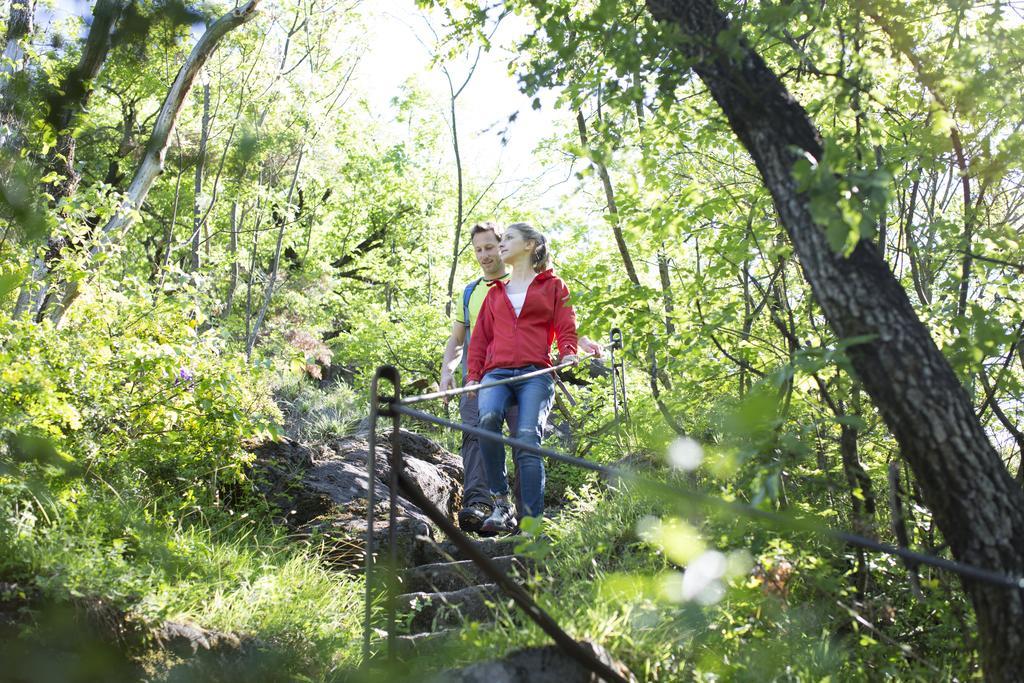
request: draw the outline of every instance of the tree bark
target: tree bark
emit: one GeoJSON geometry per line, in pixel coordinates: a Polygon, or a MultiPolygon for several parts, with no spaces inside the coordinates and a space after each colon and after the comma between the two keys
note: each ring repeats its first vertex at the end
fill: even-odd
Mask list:
{"type": "Polygon", "coordinates": [[[926,281],[925,276],[921,271],[919,263],[918,251],[913,231],[913,223],[920,183],[919,179],[913,181],[907,209],[906,220],[904,224],[904,235],[912,279],[919,299],[922,304],[931,304],[931,292],[930,281],[926,281]]]}
{"type": "Polygon", "coordinates": [[[205,84],[203,88],[203,110],[199,148],[194,177],[193,208],[193,231],[191,243],[191,251],[190,268],[192,272],[198,271],[200,264],[200,252],[202,229],[204,223],[203,212],[200,205],[205,169],[210,123],[210,84],[205,84]]]}
{"type": "MultiPolygon", "coordinates": [[[[1009,474],[976,417],[970,399],[872,242],[862,240],[847,259],[832,251],[821,228],[811,220],[807,196],[799,192],[792,173],[794,164],[806,155],[820,161],[824,152],[820,137],[804,109],[743,39],[727,52],[716,46],[715,38],[728,29],[730,23],[713,0],[645,0],[653,17],[678,26],[678,45],[725,114],[733,130],[753,158],[791,240],[809,284],[829,323],[840,338],[866,337],[870,340],[847,349],[852,365],[900,445],[938,525],[958,560],[1016,577],[1024,573],[1024,492],[1009,474]]],[[[1024,593],[963,578],[963,583],[976,611],[983,665],[989,681],[1015,681],[1024,669],[1024,593]]]]}
{"type": "MultiPolygon", "coordinates": [[[[636,286],[640,285],[638,277],[622,232],[620,218],[609,174],[604,163],[596,160],[594,164],[598,171],[606,197],[608,213],[612,216],[611,224],[614,237],[628,277],[631,283],[636,286]]],[[[583,116],[582,110],[577,110],[577,123],[582,146],[586,148],[588,144],[588,139],[585,120],[583,116]]]]}
{"type": "MultiPolygon", "coordinates": [[[[236,199],[232,204],[230,215],[229,253],[231,254],[231,263],[229,281],[227,289],[225,305],[221,316],[226,319],[230,316],[239,277],[238,246],[237,242],[240,229],[240,221],[238,215],[238,203],[236,199]]],[[[244,221],[244,213],[242,218],[244,221]]]]}
{"type": "MultiPolygon", "coordinates": [[[[840,451],[844,473],[850,493],[853,532],[872,539],[878,539],[874,523],[876,504],[871,480],[859,457],[859,429],[846,418],[840,422],[840,451]]],[[[864,549],[857,548],[857,566],[855,574],[856,583],[855,587],[861,600],[866,600],[870,581],[870,573],[864,549]]],[[[853,412],[845,411],[841,403],[839,405],[842,415],[836,415],[841,418],[860,417],[860,392],[855,383],[851,390],[851,405],[853,412]]]]}
{"type": "Polygon", "coordinates": [[[178,73],[165,98],[157,118],[142,160],[126,193],[126,200],[115,214],[102,229],[102,237],[104,245],[118,238],[133,222],[133,216],[141,206],[153,182],[162,171],[169,137],[173,130],[180,111],[197,74],[213,53],[225,35],[256,17],[259,0],[250,0],[246,4],[239,6],[222,16],[203,33],[178,73]]]}
{"type": "Polygon", "coordinates": [[[449,273],[445,312],[447,317],[451,317],[452,297],[453,299],[455,277],[457,269],[459,252],[464,219],[463,174],[457,129],[456,112],[456,99],[454,94],[451,99],[451,125],[453,152],[456,164],[457,188],[457,213],[453,241],[453,250],[452,265],[449,273]]]}
{"type": "MultiPolygon", "coordinates": [[[[464,182],[464,177],[457,123],[457,102],[459,97],[471,80],[479,61],[481,53],[479,49],[474,61],[460,87],[455,88],[450,73],[446,67],[441,67],[449,85],[452,145],[456,165],[457,187],[457,213],[453,241],[452,261],[448,279],[445,311],[446,317],[450,317],[460,250],[461,237],[465,219],[464,182]]],[[[391,298],[389,289],[387,302],[390,309],[391,298]]]]}
{"type": "MultiPolygon", "coordinates": [[[[75,116],[85,108],[91,94],[90,83],[99,73],[109,53],[111,42],[111,32],[124,7],[122,0],[98,0],[93,11],[93,18],[79,61],[48,97],[49,112],[46,119],[57,135],[54,146],[47,155],[46,170],[57,177],[45,186],[53,205],[72,195],[77,189],[79,177],[74,168],[76,148],[76,138],[71,129],[75,116]]],[[[54,264],[60,260],[62,250],[69,243],[66,234],[49,235],[45,255],[35,257],[32,262],[32,275],[23,287],[12,314],[16,319],[28,310],[35,294],[40,308],[45,305],[48,288],[44,282],[54,264]]],[[[25,26],[9,25],[8,44],[10,48],[12,31],[26,30],[25,26]]],[[[30,17],[27,29],[32,29],[30,17]]],[[[20,15],[12,15],[12,21],[16,18],[20,15]]]]}
{"type": "MultiPolygon", "coordinates": [[[[597,160],[593,160],[601,179],[606,199],[608,212],[612,217],[612,231],[629,280],[635,287],[640,285],[638,277],[621,229],[621,221],[610,176],[604,163],[597,160]]],[[[663,399],[658,385],[659,379],[666,380],[667,375],[659,370],[653,341],[648,346],[648,374],[652,395],[659,410],[669,426],[680,436],[686,435],[686,431],[669,410],[663,399]]],[[[581,110],[577,110],[577,124],[582,146],[587,148],[588,138],[585,119],[581,110]]],[[[665,318],[667,326],[672,325],[668,310],[665,318]]],[[[666,302],[669,306],[671,301],[669,292],[666,302]]],[[[671,388],[666,381],[666,387],[671,388]]],[[[667,276],[667,262],[665,272],[667,276]]]]}
{"type": "MultiPolygon", "coordinates": [[[[298,155],[291,184],[286,201],[286,206],[279,215],[278,211],[271,212],[278,227],[278,232],[272,266],[264,291],[263,302],[252,327],[251,332],[247,340],[246,353],[247,359],[251,358],[251,354],[254,347],[262,324],[264,320],[275,289],[277,275],[279,270],[284,231],[289,222],[287,212],[291,210],[291,202],[298,180],[304,155],[305,146],[301,146],[298,155]]],[[[303,208],[300,190],[300,201],[295,213],[294,219],[302,215],[303,208]]]]}
{"type": "Polygon", "coordinates": [[[0,148],[7,150],[14,150],[20,147],[21,135],[21,122],[17,112],[17,101],[20,89],[15,81],[17,75],[25,69],[25,52],[22,46],[22,40],[31,36],[34,30],[34,20],[35,0],[11,0],[10,4],[3,57],[0,61],[0,148]]]}
{"type": "MultiPolygon", "coordinates": [[[[904,495],[899,482],[899,468],[896,461],[890,461],[888,469],[891,526],[899,548],[909,548],[910,545],[903,502],[904,495]]],[[[904,558],[903,563],[907,570],[911,591],[916,598],[920,599],[924,597],[921,587],[916,564],[904,558]]]]}
{"type": "MultiPolygon", "coordinates": [[[[57,134],[57,142],[48,155],[47,168],[60,176],[47,186],[54,204],[74,194],[77,188],[80,178],[74,167],[77,139],[72,127],[75,117],[87,106],[92,90],[91,84],[98,75],[110,52],[112,31],[125,6],[123,0],[98,0],[93,11],[93,18],[83,51],[78,63],[68,74],[59,87],[50,97],[48,121],[57,134]]],[[[60,258],[51,244],[49,258],[60,258]]]]}

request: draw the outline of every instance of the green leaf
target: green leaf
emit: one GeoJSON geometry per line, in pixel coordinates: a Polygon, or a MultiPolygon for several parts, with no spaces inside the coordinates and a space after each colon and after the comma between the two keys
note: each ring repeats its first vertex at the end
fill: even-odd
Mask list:
{"type": "Polygon", "coordinates": [[[7,272],[0,272],[0,297],[1,299],[20,286],[28,274],[30,269],[27,265],[19,269],[7,272]]]}

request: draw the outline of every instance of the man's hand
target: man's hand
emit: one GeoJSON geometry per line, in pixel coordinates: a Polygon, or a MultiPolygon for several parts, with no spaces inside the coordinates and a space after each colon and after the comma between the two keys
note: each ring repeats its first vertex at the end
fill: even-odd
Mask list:
{"type": "Polygon", "coordinates": [[[570,363],[575,366],[579,363],[579,356],[575,354],[570,354],[562,357],[560,364],[566,363],[570,363]]]}
{"type": "Polygon", "coordinates": [[[439,386],[439,391],[446,391],[455,387],[454,375],[446,370],[442,370],[439,386]]]}
{"type": "Polygon", "coordinates": [[[578,344],[580,351],[586,354],[592,354],[597,358],[603,357],[603,348],[601,345],[585,336],[579,339],[578,344]]]}
{"type": "MultiPolygon", "coordinates": [[[[439,391],[447,391],[456,388],[456,385],[453,373],[446,370],[442,370],[442,373],[439,386],[439,391]]],[[[442,398],[443,405],[447,406],[451,397],[449,395],[442,398]]]]}

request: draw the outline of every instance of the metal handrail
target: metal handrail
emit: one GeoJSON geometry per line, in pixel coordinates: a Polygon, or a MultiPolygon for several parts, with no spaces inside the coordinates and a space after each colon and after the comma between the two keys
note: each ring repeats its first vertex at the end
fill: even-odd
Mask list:
{"type": "Polygon", "coordinates": [[[597,356],[593,353],[578,355],[576,361],[569,361],[513,377],[493,381],[485,383],[476,383],[448,390],[434,392],[405,398],[397,402],[403,405],[409,405],[442,398],[448,398],[463,394],[469,393],[496,386],[515,383],[535,377],[556,372],[559,370],[577,365],[582,361],[597,356]]]}
{"type": "MultiPolygon", "coordinates": [[[[524,610],[569,655],[595,673],[613,681],[625,681],[620,675],[569,636],[504,572],[475,548],[472,543],[402,472],[402,457],[399,436],[401,415],[460,431],[622,480],[628,480],[656,492],[732,513],[744,515],[777,526],[811,532],[848,544],[900,557],[909,562],[937,567],[970,579],[1005,588],[1024,591],[1024,577],[1014,577],[979,567],[886,544],[858,535],[836,530],[805,520],[793,520],[777,513],[683,489],[618,468],[602,465],[483,429],[451,421],[409,407],[399,394],[399,375],[396,368],[385,366],[377,370],[371,383],[372,400],[368,463],[368,494],[366,564],[366,611],[364,629],[364,662],[369,661],[370,605],[372,592],[374,483],[376,479],[376,423],[381,413],[392,417],[389,535],[391,566],[397,571],[396,503],[399,483],[404,483],[407,497],[450,537],[452,541],[524,610]],[[386,377],[395,386],[391,397],[379,396],[378,389],[380,377],[386,377]],[[381,401],[387,405],[381,410],[381,401]]],[[[388,587],[388,657],[394,658],[395,604],[393,582],[388,587]]],[[[558,367],[544,369],[549,373],[558,367]]],[[[525,375],[512,380],[527,379],[525,375]]]]}
{"type": "Polygon", "coordinates": [[[775,512],[681,488],[622,469],[599,464],[524,441],[510,438],[476,427],[460,424],[400,405],[392,405],[391,411],[439,426],[455,429],[486,439],[499,442],[523,451],[533,452],[557,461],[604,474],[612,479],[625,480],[663,495],[681,499],[725,512],[747,516],[777,527],[810,532],[851,545],[900,557],[906,560],[946,570],[967,578],[981,581],[1004,588],[1024,590],[1024,577],[1013,577],[983,568],[878,542],[863,536],[833,529],[809,520],[795,520],[775,512]]]}
{"type": "MultiPolygon", "coordinates": [[[[389,366],[383,366],[376,371],[371,381],[370,432],[368,436],[368,454],[367,459],[368,477],[365,573],[365,601],[363,653],[363,661],[368,662],[370,653],[370,630],[372,598],[371,574],[374,566],[373,551],[374,511],[376,503],[375,496],[376,466],[376,426],[382,397],[379,394],[379,379],[383,377],[392,383],[394,393],[390,400],[383,399],[391,404],[399,398],[399,374],[396,368],[389,366]]],[[[397,486],[397,474],[392,463],[389,485],[390,496],[389,533],[390,559],[393,567],[397,567],[397,552],[394,501],[394,497],[397,486]]],[[[393,606],[389,603],[388,646],[389,656],[393,656],[394,649],[393,606]]],[[[398,418],[396,415],[393,419],[393,436],[392,453],[396,442],[399,426],[398,418]]],[[[387,593],[390,600],[392,591],[387,593]]]]}
{"type": "MultiPolygon", "coordinates": [[[[373,587],[373,545],[374,489],[376,477],[376,423],[381,413],[392,417],[392,436],[389,485],[389,546],[392,571],[397,571],[397,550],[396,505],[399,483],[404,485],[406,496],[449,536],[453,542],[503,590],[510,596],[517,605],[569,655],[595,674],[615,683],[629,683],[625,678],[574,639],[495,563],[481,553],[472,543],[404,474],[400,438],[400,416],[403,410],[410,410],[401,404],[399,372],[396,368],[389,366],[377,370],[371,383],[371,405],[368,465],[368,495],[366,557],[366,605],[364,629],[363,661],[366,665],[370,660],[371,606],[373,587]],[[390,398],[379,395],[379,377],[386,377],[393,385],[394,391],[390,398]],[[380,411],[380,402],[387,403],[387,409],[380,411]]],[[[395,658],[395,633],[396,613],[394,581],[386,585],[386,605],[388,632],[387,650],[389,661],[395,658]]]]}

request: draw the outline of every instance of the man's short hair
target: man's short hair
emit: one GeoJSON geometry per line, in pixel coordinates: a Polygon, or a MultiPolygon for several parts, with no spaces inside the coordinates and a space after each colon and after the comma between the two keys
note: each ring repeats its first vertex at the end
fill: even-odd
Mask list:
{"type": "Polygon", "coordinates": [[[504,230],[500,225],[493,221],[487,221],[478,223],[473,226],[470,233],[470,242],[478,234],[489,231],[493,233],[496,238],[499,242],[502,238],[504,230]]]}

